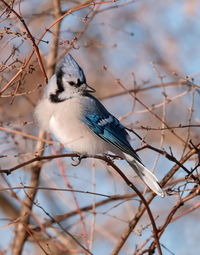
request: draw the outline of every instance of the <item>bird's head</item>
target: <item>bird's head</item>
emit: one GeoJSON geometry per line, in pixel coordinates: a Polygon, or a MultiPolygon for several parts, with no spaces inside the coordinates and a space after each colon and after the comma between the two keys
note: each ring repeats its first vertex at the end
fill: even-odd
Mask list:
{"type": "Polygon", "coordinates": [[[84,73],[82,69],[70,54],[66,54],[62,62],[58,68],[55,75],[53,75],[48,84],[47,89],[47,95],[52,102],[55,103],[61,102],[78,95],[83,95],[87,93],[95,92],[95,90],[87,85],[86,80],[84,73]]]}

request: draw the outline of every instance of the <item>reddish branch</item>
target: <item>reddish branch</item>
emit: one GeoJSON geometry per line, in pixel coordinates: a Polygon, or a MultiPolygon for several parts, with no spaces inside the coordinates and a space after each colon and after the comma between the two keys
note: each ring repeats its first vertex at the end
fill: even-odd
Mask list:
{"type": "MultiPolygon", "coordinates": [[[[145,145],[139,149],[137,151],[141,150],[145,148],[148,148],[152,150],[157,152],[165,157],[171,161],[174,162],[182,168],[188,175],[190,177],[197,183],[199,184],[200,182],[199,178],[193,175],[191,171],[190,171],[182,164],[181,164],[180,160],[177,160],[173,155],[171,150],[171,154],[170,154],[165,151],[152,146],[146,143],[142,137],[138,135],[135,131],[129,128],[125,128],[129,131],[135,134],[139,139],[145,143],[145,145]]],[[[197,148],[200,148],[200,144],[199,144],[196,146],[195,146],[192,144],[197,154],[199,149],[197,148]]]]}
{"type": "MultiPolygon", "coordinates": [[[[36,50],[36,52],[40,66],[41,66],[42,71],[44,70],[40,55],[38,47],[39,44],[47,32],[65,17],[70,14],[76,11],[86,8],[90,6],[100,5],[109,3],[113,3],[117,1],[117,0],[93,2],[86,4],[85,3],[81,4],[77,7],[69,9],[67,12],[55,20],[51,25],[47,27],[40,37],[37,43],[35,43],[34,39],[29,30],[27,30],[28,28],[22,17],[15,11],[14,12],[13,8],[8,5],[4,0],[0,0],[1,1],[6,5],[8,9],[14,13],[22,23],[24,26],[28,34],[29,35],[34,47],[34,49],[31,53],[28,58],[20,69],[14,76],[4,87],[0,92],[0,96],[5,90],[9,89],[8,88],[12,83],[23,71],[26,67],[34,53],[36,50]]],[[[44,74],[47,83],[47,77],[45,72],[45,70],[43,74],[44,74]]]]}
{"type": "MultiPolygon", "coordinates": [[[[124,180],[131,189],[133,189],[140,198],[144,204],[149,216],[153,229],[155,241],[160,255],[161,254],[162,254],[158,238],[158,233],[155,222],[150,209],[146,201],[143,196],[133,184],[113,162],[111,159],[105,156],[101,156],[97,155],[95,156],[85,156],[88,157],[95,158],[103,160],[109,165],[112,166],[124,180]]],[[[77,157],[78,155],[73,153],[71,154],[54,155],[50,156],[39,156],[32,159],[17,166],[7,170],[0,170],[1,173],[5,173],[10,174],[17,169],[18,169],[32,163],[36,161],[47,160],[54,158],[67,157],[77,157]]],[[[83,157],[79,159],[81,160],[83,157]]]]}
{"type": "Polygon", "coordinates": [[[109,95],[104,96],[99,99],[108,99],[119,96],[124,95],[128,93],[133,93],[137,94],[141,92],[147,91],[153,89],[158,89],[162,87],[173,87],[177,86],[177,84],[181,86],[194,86],[196,88],[200,88],[200,86],[194,83],[187,80],[178,80],[180,81],[168,82],[167,82],[163,84],[157,84],[145,87],[143,87],[140,85],[133,89],[127,89],[126,91],[124,90],[119,92],[115,92],[109,95]]]}
{"type": "MultiPolygon", "coordinates": [[[[135,187],[127,178],[121,171],[113,162],[109,157],[103,156],[95,155],[97,156],[85,156],[99,159],[104,160],[107,164],[111,166],[117,171],[127,184],[129,186],[134,190],[141,199],[145,206],[138,211],[138,215],[135,216],[136,222],[135,220],[129,225],[130,229],[129,228],[128,235],[129,235],[133,226],[134,228],[136,223],[137,222],[144,212],[146,209],[148,213],[154,230],[155,243],[156,242],[158,248],[159,250],[159,244],[157,236],[158,232],[152,215],[148,205],[154,197],[156,195],[152,194],[151,194],[147,202],[141,194],[135,187]]],[[[200,144],[194,149],[191,150],[182,160],[178,161],[174,156],[170,155],[165,152],[148,145],[145,146],[149,148],[160,153],[165,156],[170,160],[176,162],[176,166],[168,173],[161,183],[162,186],[164,186],[174,174],[178,169],[180,167],[182,167],[189,175],[190,173],[183,165],[183,163],[187,160],[196,152],[196,148],[200,148],[200,144]]],[[[50,156],[40,156],[36,157],[13,168],[5,170],[1,170],[1,172],[9,174],[19,168],[34,162],[36,161],[47,160],[60,157],[77,157],[78,155],[73,153],[71,154],[52,155],[50,156]]],[[[196,176],[190,175],[194,180],[199,182],[198,178],[196,176]]],[[[125,241],[128,236],[126,237],[125,239],[123,236],[123,242],[125,241]]],[[[115,249],[112,254],[117,254],[115,249]]],[[[82,159],[81,157],[80,160],[82,159]]]]}
{"type": "MultiPolygon", "coordinates": [[[[37,156],[29,160],[15,166],[9,169],[0,169],[0,173],[4,173],[8,175],[12,173],[14,171],[32,163],[37,161],[50,160],[57,158],[69,157],[73,158],[77,157],[79,161],[78,160],[78,165],[82,159],[85,158],[94,158],[103,160],[108,163],[110,163],[109,158],[105,156],[97,155],[83,155],[81,156],[75,153],[68,153],[66,154],[61,154],[45,156],[37,156]]],[[[174,162],[186,172],[190,178],[192,178],[195,182],[199,184],[199,179],[198,177],[193,175],[181,162],[182,161],[178,160],[172,155],[163,150],[158,149],[148,144],[146,144],[141,148],[136,151],[146,148],[148,148],[152,150],[157,152],[165,157],[171,161],[174,162]]],[[[192,155],[196,152],[198,147],[200,150],[200,144],[195,147],[195,149],[190,150],[193,152],[192,155]]],[[[129,129],[128,130],[133,132],[133,130],[129,129]]]]}
{"type": "Polygon", "coordinates": [[[130,188],[133,189],[140,198],[146,209],[150,219],[152,227],[153,227],[153,231],[155,242],[156,245],[158,250],[158,254],[161,255],[162,253],[158,237],[158,231],[151,211],[147,202],[144,197],[141,193],[126,176],[109,158],[107,162],[118,174],[119,174],[130,188]]]}
{"type": "MultiPolygon", "coordinates": [[[[200,145],[194,147],[194,149],[189,148],[190,150],[186,155],[179,160],[172,154],[168,153],[164,150],[158,149],[146,143],[141,149],[148,148],[162,155],[171,161],[175,163],[174,167],[170,170],[162,180],[161,185],[165,186],[177,171],[181,167],[187,174],[191,178],[196,182],[196,186],[189,195],[177,202],[177,203],[169,213],[163,225],[157,230],[153,216],[149,207],[150,202],[154,199],[155,194],[151,193],[146,201],[142,195],[113,162],[110,158],[103,156],[85,156],[88,157],[104,160],[109,165],[113,167],[124,180],[130,188],[132,188],[144,203],[138,208],[138,210],[124,231],[119,241],[113,251],[112,255],[118,254],[121,249],[143,214],[147,210],[153,228],[154,240],[150,246],[149,253],[154,251],[156,244],[160,255],[162,252],[160,248],[159,239],[167,227],[175,218],[174,216],[177,211],[183,204],[199,194],[199,180],[198,175],[196,176],[183,165],[195,153],[197,153],[200,159],[200,145]]],[[[14,167],[9,169],[1,169],[0,173],[10,174],[14,171],[27,165],[37,162],[37,164],[33,164],[31,174],[31,178],[29,190],[34,190],[34,192],[28,192],[21,211],[22,215],[20,216],[21,226],[16,233],[20,235],[21,242],[25,242],[27,237],[27,233],[34,239],[35,243],[39,245],[39,243],[32,234],[32,228],[28,227],[29,219],[34,201],[34,197],[36,193],[41,165],[43,160],[50,160],[54,158],[67,157],[80,157],[76,154],[72,153],[73,154],[68,154],[45,156],[38,156],[14,167]]],[[[92,6],[116,2],[114,1],[101,1],[97,2],[91,1],[87,1],[87,3],[82,3],[75,7],[69,10],[61,16],[57,17],[55,20],[44,32],[37,43],[35,43],[34,39],[29,30],[21,14],[20,7],[20,0],[19,3],[19,14],[12,8],[14,7],[8,5],[5,0],[0,0],[7,7],[5,10],[13,13],[20,21],[24,27],[27,33],[29,38],[33,44],[33,50],[28,59],[26,60],[21,68],[9,82],[4,87],[1,91],[0,94],[4,92],[12,83],[16,78],[20,76],[26,67],[35,51],[42,71],[45,78],[47,78],[44,70],[39,51],[38,46],[45,34],[53,27],[55,28],[58,23],[66,16],[76,11],[87,7],[92,6]]],[[[132,90],[126,90],[117,94],[113,95],[114,96],[127,93],[130,93],[134,98],[137,101],[146,108],[148,112],[152,114],[166,126],[159,129],[162,130],[167,129],[179,138],[185,145],[185,147],[189,145],[183,139],[174,133],[174,128],[183,128],[195,126],[199,127],[199,125],[187,125],[175,127],[170,127],[156,114],[139,100],[134,93],[142,91],[161,87],[160,83],[146,88],[136,88],[132,90]]],[[[64,218],[77,214],[77,210],[55,218],[47,214],[51,219],[43,225],[45,226],[49,226],[54,222],[58,222],[64,218]]],[[[9,131],[0,127],[1,130],[8,132],[12,132],[33,139],[38,139],[33,136],[28,135],[18,131],[9,131]]],[[[53,69],[48,72],[52,73],[54,66],[53,66],[56,61],[56,49],[53,49],[52,59],[50,67],[53,69]]],[[[195,89],[200,87],[188,81],[178,82],[183,86],[193,86],[195,89]]],[[[105,201],[101,201],[95,204],[97,206],[107,202],[113,201],[113,196],[105,201]]],[[[170,83],[162,84],[162,86],[174,86],[174,82],[170,83]]],[[[80,209],[82,210],[89,210],[93,206],[87,206],[80,209]]],[[[20,86],[19,82],[14,94],[13,100],[16,95],[18,88],[20,86]]],[[[45,142],[49,142],[43,137],[38,140],[45,142]]],[[[72,40],[70,47],[72,47],[75,40],[72,40]]],[[[117,83],[121,84],[120,80],[116,79],[117,83]]],[[[200,165],[199,164],[192,170],[195,170],[200,165]]],[[[149,128],[141,127],[148,130],[153,128],[149,128]]],[[[18,245],[22,248],[23,244],[18,245]]],[[[16,252],[18,255],[21,251],[16,252]]],[[[78,164],[82,160],[80,158],[78,164]]],[[[199,206],[199,204],[197,204],[195,208],[199,206]]],[[[188,133],[188,140],[189,138],[189,131],[188,133]]],[[[33,230],[40,230],[37,228],[33,230]]],[[[121,197],[117,199],[123,199],[121,197]]]]}
{"type": "MultiPolygon", "coordinates": [[[[117,255],[125,243],[129,236],[132,232],[140,219],[146,210],[146,208],[144,205],[140,206],[140,207],[135,215],[129,223],[129,224],[121,236],[119,241],[114,248],[111,254],[112,255],[117,255]]],[[[178,165],[177,163],[165,176],[161,182],[161,187],[164,187],[178,170],[180,167],[179,163],[178,165]]],[[[184,164],[188,159],[196,153],[196,151],[195,149],[191,149],[179,162],[180,164],[184,164]]],[[[147,203],[150,204],[153,199],[154,199],[156,195],[153,193],[151,193],[147,199],[147,203]]],[[[200,149],[200,145],[199,145],[196,147],[200,149]]]]}
{"type": "MultiPolygon", "coordinates": [[[[4,92],[8,88],[9,88],[12,83],[18,76],[22,74],[23,70],[25,69],[35,51],[41,68],[41,69],[45,77],[47,83],[47,76],[44,69],[39,52],[38,45],[42,39],[45,34],[53,27],[61,21],[64,17],[73,12],[84,8],[89,6],[93,6],[102,4],[116,2],[114,1],[103,1],[94,3],[94,2],[87,4],[83,4],[76,8],[69,10],[66,14],[61,17],[57,17],[55,22],[46,29],[36,45],[34,39],[29,30],[22,16],[15,11],[12,6],[10,6],[3,0],[0,1],[5,4],[9,11],[13,13],[20,21],[24,27],[29,37],[33,44],[33,51],[20,69],[10,81],[4,86],[0,92],[0,94],[4,92]]],[[[30,215],[32,210],[33,203],[36,193],[37,189],[33,190],[28,190],[27,195],[22,206],[20,216],[20,221],[17,225],[16,233],[14,242],[13,247],[13,255],[21,254],[23,247],[27,237],[27,232],[23,226],[26,226],[29,222],[30,215]]],[[[32,166],[31,171],[31,175],[30,186],[38,186],[41,167],[41,163],[40,160],[32,160],[28,163],[38,162],[32,166]]],[[[56,47],[53,50],[54,57],[50,61],[51,63],[49,63],[51,67],[48,74],[51,76],[54,69],[55,63],[52,63],[56,55],[56,47]],[[51,75],[49,74],[51,71],[51,75]]],[[[17,94],[17,90],[19,85],[14,93],[17,94]]],[[[25,166],[27,164],[22,164],[21,167],[25,166]]],[[[40,139],[44,141],[44,136],[40,139]]],[[[41,154],[41,146],[39,150],[41,154]]],[[[10,173],[15,170],[14,169],[10,171],[10,173]]],[[[87,250],[86,251],[87,253],[91,253],[87,250]]],[[[41,144],[39,141],[38,146],[41,144]]],[[[52,51],[49,52],[52,53],[52,51]]],[[[6,173],[9,174],[9,172],[6,173]]],[[[20,3],[19,6],[20,8],[20,3]]]]}
{"type": "MultiPolygon", "coordinates": [[[[58,222],[55,223],[61,228],[64,233],[65,233],[77,244],[83,249],[84,252],[85,250],[86,254],[94,255],[87,249],[89,248],[86,248],[80,243],[78,239],[73,236],[75,235],[73,235],[68,231],[58,222]]],[[[39,208],[52,220],[53,220],[53,217],[41,206],[37,203],[36,204],[33,200],[33,204],[35,205],[39,208]]]]}
{"type": "MultiPolygon", "coordinates": [[[[11,12],[20,20],[24,27],[28,35],[28,36],[33,44],[34,50],[36,53],[40,67],[46,80],[46,84],[48,82],[48,78],[47,78],[46,74],[41,58],[40,53],[38,47],[38,45],[36,45],[35,40],[32,35],[24,20],[22,16],[15,11],[8,3],[3,0],[0,0],[2,2],[3,2],[10,11],[11,12]]],[[[3,93],[5,91],[6,87],[4,87],[0,92],[1,93],[3,93]]]]}
{"type": "Polygon", "coordinates": [[[34,136],[20,131],[9,128],[7,128],[0,126],[0,130],[4,131],[2,132],[12,133],[17,135],[21,135],[22,136],[33,140],[40,141],[50,144],[53,144],[62,145],[58,142],[52,141],[38,137],[39,136],[34,136]]]}
{"type": "MultiPolygon", "coordinates": [[[[185,144],[185,141],[181,138],[183,137],[181,137],[174,132],[176,131],[169,129],[169,128],[168,124],[163,121],[160,116],[159,116],[155,113],[145,104],[132,92],[129,92],[130,95],[138,102],[146,109],[147,109],[149,113],[150,113],[162,123],[165,125],[172,134],[185,144]]],[[[127,90],[124,85],[123,85],[119,79],[115,79],[116,83],[120,85],[120,87],[122,87],[126,92],[127,90]]]]}
{"type": "MultiPolygon", "coordinates": [[[[171,211],[167,217],[162,227],[159,228],[159,239],[163,233],[172,220],[174,215],[180,207],[182,207],[186,201],[190,200],[198,195],[200,195],[200,191],[199,187],[196,187],[196,188],[192,193],[188,195],[184,198],[179,200],[177,204],[173,207],[171,211]]],[[[155,243],[152,243],[150,246],[150,250],[153,250],[155,246],[155,243]]]]}

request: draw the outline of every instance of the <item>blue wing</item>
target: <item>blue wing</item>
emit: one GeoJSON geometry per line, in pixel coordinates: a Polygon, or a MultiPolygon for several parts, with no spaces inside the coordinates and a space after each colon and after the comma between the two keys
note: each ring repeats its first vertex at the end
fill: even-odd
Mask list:
{"type": "Polygon", "coordinates": [[[131,155],[132,156],[142,164],[142,163],[139,157],[133,149],[128,141],[128,134],[125,129],[117,119],[106,111],[105,110],[104,114],[99,114],[89,113],[84,115],[83,119],[82,119],[85,124],[87,124],[90,129],[97,135],[107,142],[113,145],[123,152],[124,152],[131,155]]]}

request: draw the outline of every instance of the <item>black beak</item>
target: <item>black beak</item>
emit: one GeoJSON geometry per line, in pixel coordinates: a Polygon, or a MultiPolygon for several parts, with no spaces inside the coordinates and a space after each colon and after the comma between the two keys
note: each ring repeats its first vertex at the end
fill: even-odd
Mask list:
{"type": "Polygon", "coordinates": [[[89,86],[90,85],[85,84],[86,86],[85,91],[91,93],[97,92],[96,91],[96,90],[89,86]]]}

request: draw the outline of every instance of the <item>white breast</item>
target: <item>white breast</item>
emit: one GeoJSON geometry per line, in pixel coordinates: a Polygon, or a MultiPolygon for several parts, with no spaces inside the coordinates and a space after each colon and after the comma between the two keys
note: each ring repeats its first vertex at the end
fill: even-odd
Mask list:
{"type": "Polygon", "coordinates": [[[80,100],[78,98],[74,98],[65,101],[56,105],[56,109],[51,116],[49,122],[49,126],[50,132],[52,132],[59,141],[66,147],[70,149],[75,152],[82,153],[92,154],[105,153],[110,149],[110,145],[105,142],[89,129],[89,127],[80,120],[81,112],[80,100]]]}

